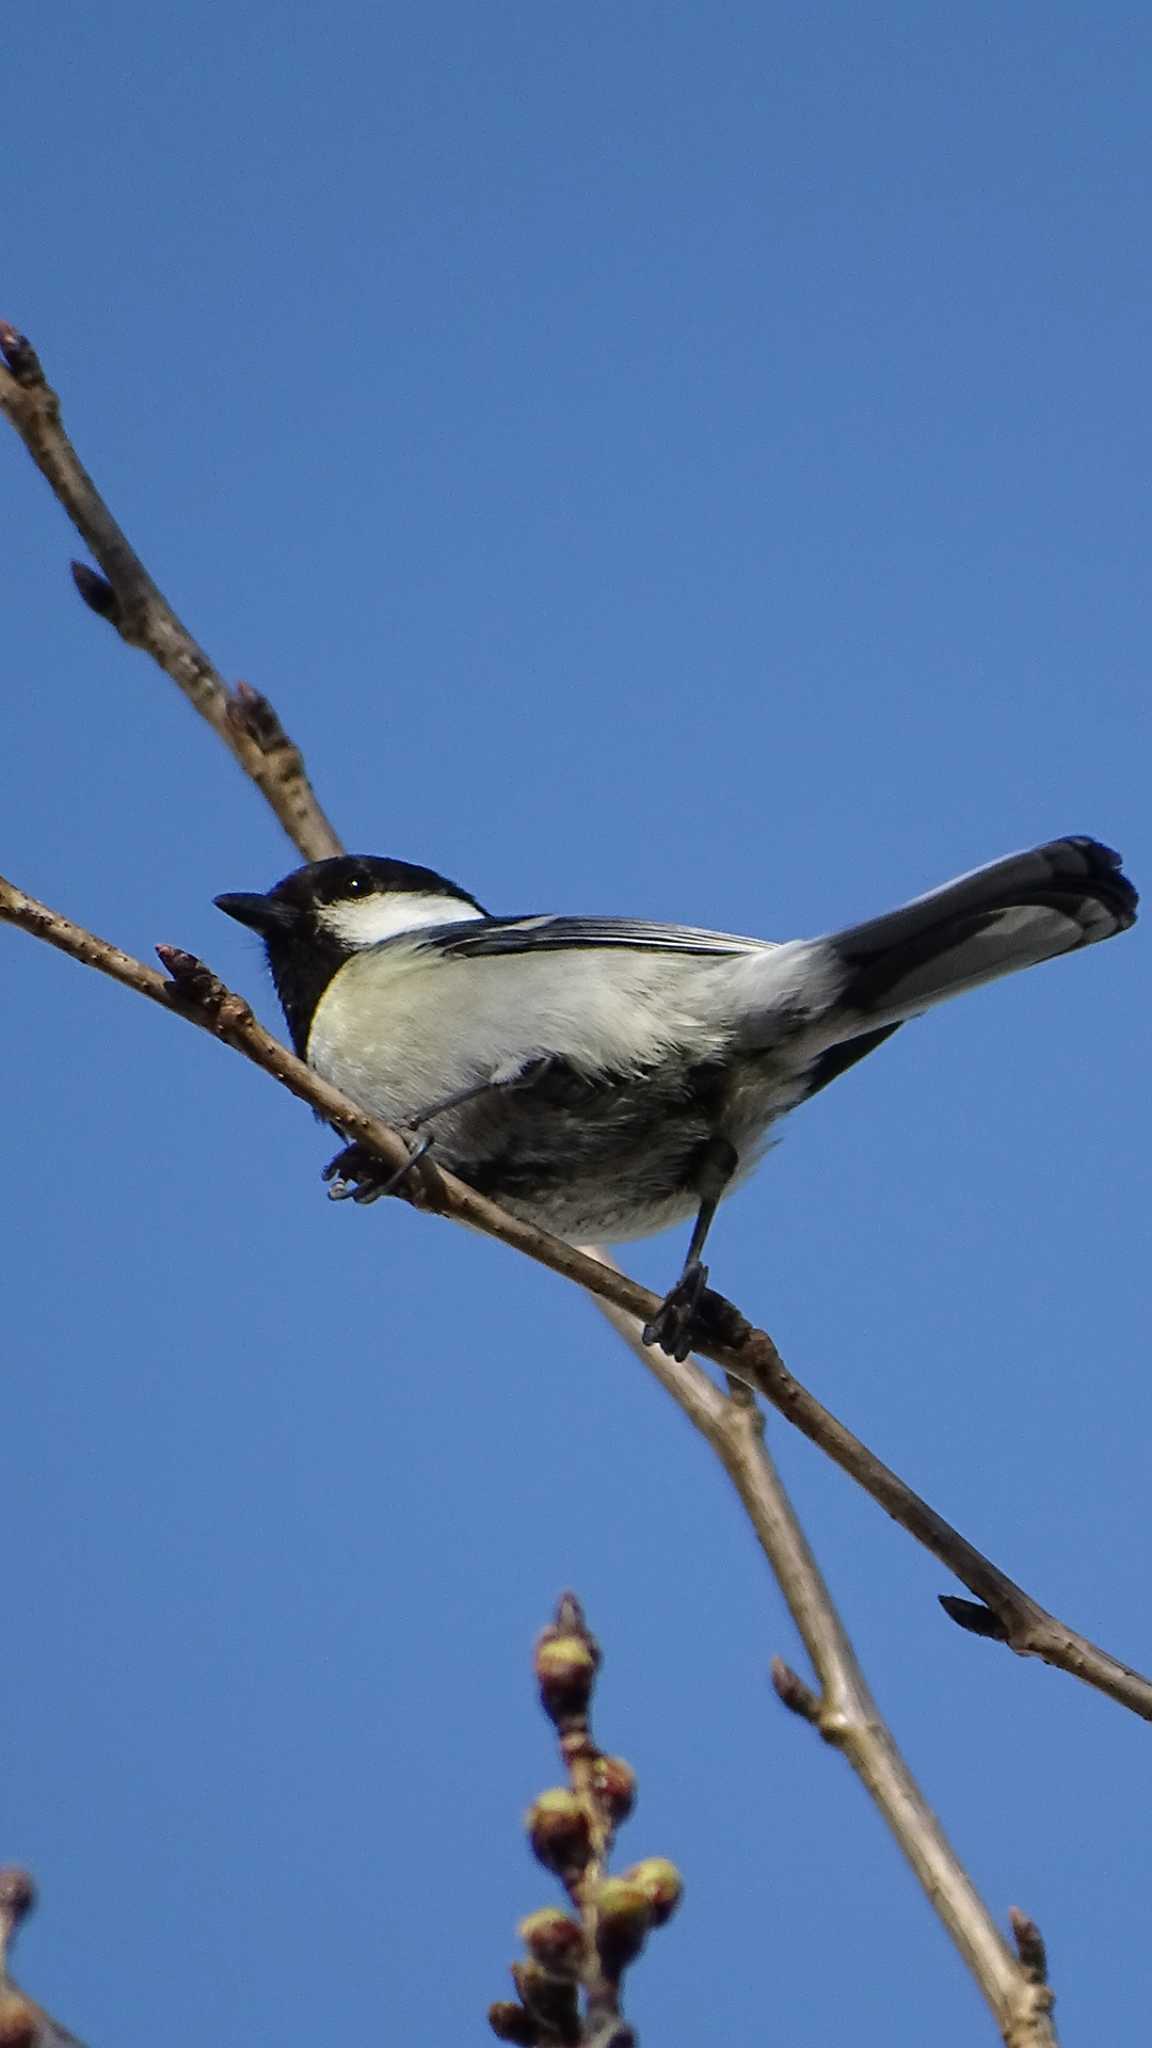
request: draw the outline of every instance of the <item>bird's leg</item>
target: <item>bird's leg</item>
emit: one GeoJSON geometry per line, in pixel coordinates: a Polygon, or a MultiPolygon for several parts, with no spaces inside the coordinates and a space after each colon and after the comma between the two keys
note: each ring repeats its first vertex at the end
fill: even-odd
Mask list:
{"type": "Polygon", "coordinates": [[[739,1156],[730,1142],[715,1134],[704,1145],[697,1168],[696,1183],[700,1204],[681,1276],[665,1298],[656,1316],[641,1331],[644,1344],[659,1346],[679,1363],[686,1360],[692,1347],[700,1305],[707,1286],[708,1268],[702,1263],[701,1254],[717,1208],[736,1170],[739,1156]]]}
{"type": "MultiPolygon", "coordinates": [[[[328,1183],[330,1200],[352,1199],[363,1206],[395,1192],[433,1145],[433,1136],[427,1135],[414,1145],[409,1162],[390,1174],[378,1158],[356,1143],[349,1145],[334,1157],[323,1170],[322,1177],[328,1183]]],[[[414,1133],[439,1116],[481,1096],[499,1090],[514,1090],[539,1080],[564,1063],[545,1055],[507,1071],[499,1071],[433,1102],[405,1121],[405,1133],[414,1133]]]]}

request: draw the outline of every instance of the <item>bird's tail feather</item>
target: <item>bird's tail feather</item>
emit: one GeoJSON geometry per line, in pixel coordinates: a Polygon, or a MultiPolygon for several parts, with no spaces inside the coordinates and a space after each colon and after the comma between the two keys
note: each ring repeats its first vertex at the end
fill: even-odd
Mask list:
{"type": "Polygon", "coordinates": [[[1072,836],[1011,856],[961,877],[899,909],[830,936],[828,941],[847,975],[836,1006],[853,1036],[917,1014],[938,1002],[993,979],[1109,937],[1129,927],[1135,918],[1138,895],[1121,871],[1119,855],[1092,839],[1072,836]]]}

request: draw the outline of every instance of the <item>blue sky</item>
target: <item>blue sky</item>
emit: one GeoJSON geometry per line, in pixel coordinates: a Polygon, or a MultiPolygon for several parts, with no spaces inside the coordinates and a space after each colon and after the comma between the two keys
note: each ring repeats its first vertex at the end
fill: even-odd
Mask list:
{"type": "MultiPolygon", "coordinates": [[[[499,909],[620,910],[787,937],[848,922],[1030,840],[1088,830],[1123,848],[1135,880],[1149,879],[1149,19],[1143,7],[557,6],[64,6],[21,18],[1,95],[8,193],[1,311],[38,342],[81,450],[166,591],[223,668],[272,695],[350,846],[434,864],[499,909]]],[[[530,1641],[562,1586],[579,1590],[606,1648],[599,1731],[641,1774],[623,1854],[671,1853],[686,1873],[686,1907],[634,1974],[631,2009],[647,2043],[826,2041],[951,2048],[994,2037],[975,1992],[846,1769],[771,1697],[770,1656],[800,1657],[777,1593],[704,1447],[576,1294],[497,1247],[404,1211],[326,1206],[316,1175],[330,1148],[306,1114],[236,1058],[17,934],[4,935],[4,1490],[9,1523],[0,1851],[35,1867],[45,1899],[19,1956],[28,1985],[91,2042],[482,2040],[522,1914],[551,1896],[522,1843],[521,1810],[557,1773],[530,1685],[530,1641]]],[[[715,1233],[716,1282],[773,1331],[796,1373],[974,1540],[1068,1620],[1147,1670],[1147,943],[1140,935],[979,994],[912,1028],[802,1113],[715,1233]]],[[[1147,1728],[1105,1700],[952,1629],[935,1605],[948,1577],[780,1422],[771,1440],[895,1734],[993,1909],[1028,1908],[1047,1934],[1066,2040],[1127,2039],[1148,2010],[1147,1728]]],[[[211,908],[219,890],[265,887],[295,862],[271,817],[167,682],[79,607],[65,574],[76,541],[13,439],[0,441],[5,537],[1,871],[140,954],[162,939],[196,949],[274,1015],[255,944],[211,908]]],[[[682,1251],[670,1238],[635,1251],[632,1269],[665,1285],[682,1251]]]]}

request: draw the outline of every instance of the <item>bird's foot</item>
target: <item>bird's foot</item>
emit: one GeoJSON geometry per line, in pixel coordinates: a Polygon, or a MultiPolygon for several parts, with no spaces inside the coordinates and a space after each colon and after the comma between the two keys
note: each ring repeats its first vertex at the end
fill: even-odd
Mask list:
{"type": "Polygon", "coordinates": [[[659,1347],[680,1364],[687,1359],[698,1331],[702,1304],[707,1287],[708,1268],[697,1260],[687,1265],[679,1280],[665,1298],[655,1317],[643,1327],[642,1338],[645,1345],[659,1347]]]}
{"type": "Polygon", "coordinates": [[[329,1200],[340,1201],[350,1199],[363,1206],[398,1191],[431,1148],[432,1140],[427,1136],[418,1140],[414,1137],[408,1138],[412,1148],[410,1160],[397,1170],[390,1170],[382,1159],[357,1143],[349,1144],[323,1168],[322,1179],[328,1183],[329,1200]]]}

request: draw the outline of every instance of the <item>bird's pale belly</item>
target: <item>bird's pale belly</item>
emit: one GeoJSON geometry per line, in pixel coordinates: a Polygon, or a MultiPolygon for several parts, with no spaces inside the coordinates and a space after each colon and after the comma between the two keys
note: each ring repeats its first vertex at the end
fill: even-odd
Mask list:
{"type": "MultiPolygon", "coordinates": [[[[557,1061],[538,1079],[494,1089],[420,1123],[421,1134],[430,1136],[435,1160],[502,1207],[572,1242],[615,1242],[645,1236],[695,1216],[700,1200],[698,1169],[707,1145],[720,1131],[732,1141],[740,1159],[733,1186],[757,1163],[772,1118],[792,1103],[793,1089],[768,1086],[762,1060],[734,1075],[730,1068],[673,1067],[629,1077],[581,1077],[557,1061]]],[[[374,1067],[372,1089],[350,1064],[330,1055],[313,1063],[354,1099],[399,1128],[409,1125],[430,1107],[382,1087],[379,1066],[374,1067]]]]}

